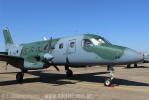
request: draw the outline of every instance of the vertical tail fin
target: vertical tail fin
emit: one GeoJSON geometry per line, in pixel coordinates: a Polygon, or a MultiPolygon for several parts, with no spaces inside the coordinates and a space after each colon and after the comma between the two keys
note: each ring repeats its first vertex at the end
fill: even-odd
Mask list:
{"type": "Polygon", "coordinates": [[[13,44],[13,41],[9,31],[8,28],[4,28],[3,31],[3,33],[5,41],[5,45],[9,44],[13,44]]]}

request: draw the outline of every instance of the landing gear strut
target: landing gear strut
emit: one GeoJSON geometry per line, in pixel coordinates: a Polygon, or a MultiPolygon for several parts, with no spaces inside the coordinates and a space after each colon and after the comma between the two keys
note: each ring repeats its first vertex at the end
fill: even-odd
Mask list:
{"type": "Polygon", "coordinates": [[[68,77],[73,77],[73,74],[72,70],[69,69],[69,66],[65,65],[66,75],[68,77]]]}
{"type": "Polygon", "coordinates": [[[109,69],[110,73],[110,77],[105,80],[104,85],[108,87],[112,85],[112,82],[114,78],[114,68],[110,66],[109,69]]]}

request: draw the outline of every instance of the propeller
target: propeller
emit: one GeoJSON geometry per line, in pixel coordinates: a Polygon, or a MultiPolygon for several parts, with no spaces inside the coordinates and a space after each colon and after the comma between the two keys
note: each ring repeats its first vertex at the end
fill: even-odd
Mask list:
{"type": "Polygon", "coordinates": [[[48,50],[50,54],[52,51],[52,36],[49,41],[49,50],[48,50]]]}
{"type": "Polygon", "coordinates": [[[57,71],[60,71],[58,67],[52,62],[52,64],[57,71]]]}
{"type": "Polygon", "coordinates": [[[44,59],[45,57],[48,62],[49,66],[52,65],[57,71],[61,71],[59,69],[53,61],[51,61],[55,58],[51,55],[52,51],[52,36],[49,41],[49,44],[48,53],[44,55],[44,59]]]}
{"type": "Polygon", "coordinates": [[[48,51],[49,52],[45,54],[41,53],[39,57],[35,57],[37,58],[41,58],[38,60],[40,61],[42,57],[43,61],[44,62],[49,63],[47,62],[52,61],[53,58],[55,58],[51,55],[52,51],[52,47],[51,49],[52,45],[51,47],[52,43],[52,36],[49,41],[48,51]]]}

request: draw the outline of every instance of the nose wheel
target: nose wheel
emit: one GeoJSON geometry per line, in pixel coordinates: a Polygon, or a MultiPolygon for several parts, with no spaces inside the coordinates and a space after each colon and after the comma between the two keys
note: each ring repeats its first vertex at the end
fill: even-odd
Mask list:
{"type": "Polygon", "coordinates": [[[22,72],[18,72],[16,76],[16,81],[18,82],[22,82],[23,81],[24,73],[22,72]]]}
{"type": "Polygon", "coordinates": [[[109,69],[110,73],[110,77],[105,80],[104,85],[108,87],[110,87],[113,83],[112,82],[114,78],[114,68],[110,66],[109,69]]]}
{"type": "Polygon", "coordinates": [[[111,78],[107,78],[104,83],[104,85],[108,87],[112,85],[112,81],[111,78]]]}

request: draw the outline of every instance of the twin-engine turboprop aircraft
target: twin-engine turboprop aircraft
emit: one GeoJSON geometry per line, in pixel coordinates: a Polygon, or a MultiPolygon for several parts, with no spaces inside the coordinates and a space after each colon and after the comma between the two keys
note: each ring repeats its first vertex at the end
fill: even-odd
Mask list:
{"type": "Polygon", "coordinates": [[[59,71],[58,65],[63,65],[65,66],[66,74],[67,77],[71,77],[73,76],[73,72],[68,68],[72,67],[76,67],[98,65],[106,65],[110,66],[109,68],[110,72],[110,76],[109,78],[105,80],[105,86],[109,86],[112,84],[112,80],[114,79],[113,73],[114,73],[113,65],[132,64],[137,63],[143,61],[143,56],[139,53],[129,48],[112,44],[102,37],[97,35],[89,34],[78,35],[69,37],[60,38],[41,41],[25,44],[21,44],[19,45],[14,43],[9,32],[8,28],[5,28],[3,31],[5,42],[6,48],[6,52],[1,52],[0,55],[0,61],[5,61],[9,64],[22,70],[20,71],[22,72],[18,72],[16,76],[16,80],[19,82],[23,81],[24,72],[25,73],[29,70],[43,69],[48,67],[53,66],[59,71]]]}

